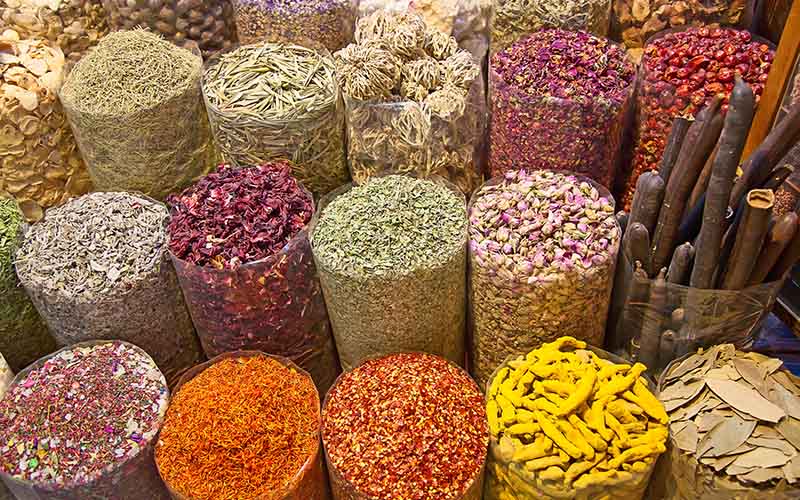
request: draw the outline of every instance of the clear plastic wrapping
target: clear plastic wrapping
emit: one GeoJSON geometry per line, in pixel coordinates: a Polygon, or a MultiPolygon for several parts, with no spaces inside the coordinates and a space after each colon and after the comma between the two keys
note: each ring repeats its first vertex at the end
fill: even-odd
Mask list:
{"type": "Polygon", "coordinates": [[[148,28],[179,46],[186,48],[198,47],[206,58],[217,51],[226,49],[237,42],[236,26],[231,0],[103,0],[103,4],[108,14],[108,21],[112,30],[129,30],[140,26],[148,28]]]}
{"type": "Polygon", "coordinates": [[[630,83],[622,101],[609,99],[599,94],[579,96],[575,99],[565,99],[549,96],[527,96],[512,82],[507,82],[490,66],[489,72],[492,117],[489,136],[490,158],[490,175],[495,176],[510,170],[519,168],[568,170],[587,176],[609,189],[613,188],[620,160],[624,136],[633,103],[635,83],[630,83]]]}
{"type": "MultiPolygon", "coordinates": [[[[315,253],[314,257],[319,273],[342,369],[347,371],[371,356],[412,350],[436,354],[462,366],[465,360],[464,338],[466,319],[466,233],[463,241],[442,243],[441,259],[437,265],[407,269],[397,269],[391,273],[378,273],[364,277],[334,271],[315,253]]],[[[327,194],[320,202],[309,229],[312,250],[314,245],[314,231],[327,205],[353,188],[351,183],[327,194]]],[[[433,182],[441,182],[463,200],[463,195],[454,185],[433,177],[433,182]]]]}
{"type": "Polygon", "coordinates": [[[481,153],[486,120],[484,84],[480,76],[473,81],[465,106],[459,109],[449,108],[461,98],[447,96],[448,88],[432,93],[423,104],[413,101],[382,102],[362,101],[345,96],[348,160],[353,181],[360,184],[377,173],[408,173],[421,177],[437,175],[447,179],[468,195],[482,183],[481,153]],[[431,99],[438,94],[442,102],[431,99]]]}
{"type": "Polygon", "coordinates": [[[170,254],[175,267],[190,311],[204,350],[210,358],[226,352],[247,349],[258,350],[285,357],[308,371],[322,394],[331,386],[339,372],[339,368],[328,316],[306,229],[295,235],[281,251],[266,259],[243,264],[235,269],[218,269],[208,266],[198,266],[170,254]]]}
{"type": "Polygon", "coordinates": [[[310,39],[333,51],[340,49],[350,43],[353,39],[356,16],[356,2],[352,0],[322,0],[318,2],[309,3],[298,0],[232,0],[235,9],[236,23],[240,39],[244,44],[262,41],[296,43],[302,39],[310,39]]]}

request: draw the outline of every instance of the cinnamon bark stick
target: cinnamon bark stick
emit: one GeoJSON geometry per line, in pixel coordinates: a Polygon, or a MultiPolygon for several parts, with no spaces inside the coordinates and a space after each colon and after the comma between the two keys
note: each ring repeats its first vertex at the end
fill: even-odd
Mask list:
{"type": "Polygon", "coordinates": [[[773,170],[767,180],[758,187],[760,189],[767,189],[775,191],[789,178],[794,171],[794,167],[787,164],[773,170]]]}
{"type": "Polygon", "coordinates": [[[765,281],[769,282],[779,280],[784,278],[787,272],[791,270],[800,258],[800,226],[796,231],[794,236],[783,252],[781,254],[773,268],[769,272],[765,281]]]}
{"type": "MultiPolygon", "coordinates": [[[[689,198],[686,209],[687,213],[696,205],[701,197],[706,191],[711,177],[713,166],[722,142],[722,136],[721,136],[714,149],[707,159],[689,198]]],[[[725,129],[723,125],[723,136],[725,132],[725,129]]],[[[727,118],[730,114],[730,111],[726,118],[726,124],[727,122],[727,118]]]]}
{"type": "Polygon", "coordinates": [[[774,204],[774,193],[769,190],[751,190],[746,197],[746,203],[741,223],[725,273],[722,283],[722,289],[731,290],[738,290],[744,288],[752,272],[761,249],[767,232],[772,208],[774,204]]]}
{"type": "Polygon", "coordinates": [[[769,231],[763,248],[759,256],[749,280],[749,285],[756,285],[763,282],[771,269],[775,266],[780,256],[794,237],[797,230],[798,220],[797,214],[793,212],[789,212],[779,217],[769,231]]]}
{"type": "Polygon", "coordinates": [[[690,121],[682,117],[676,117],[673,122],[672,126],[664,151],[659,169],[659,174],[667,185],[682,145],[690,125],[690,121]]]}

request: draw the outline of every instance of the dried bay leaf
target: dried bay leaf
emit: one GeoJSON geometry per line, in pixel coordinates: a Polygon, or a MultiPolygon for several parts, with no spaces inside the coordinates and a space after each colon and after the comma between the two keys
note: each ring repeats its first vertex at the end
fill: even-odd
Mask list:
{"type": "Polygon", "coordinates": [[[700,416],[699,416],[696,422],[698,427],[698,432],[706,432],[710,431],[713,427],[722,422],[726,418],[721,415],[716,414],[712,413],[706,413],[700,416]]]}
{"type": "Polygon", "coordinates": [[[770,422],[777,422],[787,414],[784,411],[763,397],[754,390],[747,387],[742,384],[732,381],[710,379],[705,382],[714,393],[721,399],[736,409],[762,420],[770,422]]]}
{"type": "Polygon", "coordinates": [[[800,399],[778,382],[770,379],[771,385],[770,395],[769,400],[784,410],[787,414],[796,419],[800,419],[800,399]]]}
{"type": "Polygon", "coordinates": [[[674,435],[675,442],[680,449],[693,454],[696,450],[698,442],[698,430],[697,425],[693,422],[689,422],[681,431],[674,435]]]}
{"type": "Polygon", "coordinates": [[[734,462],[739,456],[734,455],[730,455],[732,456],[723,457],[715,459],[710,459],[715,461],[711,466],[718,472],[726,468],[734,462]]]}
{"type": "Polygon", "coordinates": [[[737,416],[723,420],[722,423],[716,426],[706,435],[708,448],[707,450],[702,450],[699,456],[718,457],[733,453],[746,442],[755,428],[756,424],[755,420],[746,420],[742,419],[737,416]]]}
{"type": "Polygon", "coordinates": [[[745,481],[757,483],[761,483],[773,480],[782,479],[784,475],[780,467],[773,467],[769,468],[756,469],[746,474],[737,476],[738,479],[745,481]]]}
{"type": "Polygon", "coordinates": [[[760,467],[758,468],[781,467],[789,461],[790,457],[787,457],[782,451],[769,448],[756,448],[741,455],[731,464],[738,467],[747,468],[760,467]]]}
{"type": "Polygon", "coordinates": [[[791,483],[795,483],[800,476],[800,456],[795,456],[782,468],[783,472],[787,480],[791,483]]]}
{"type": "Polygon", "coordinates": [[[691,371],[703,364],[705,360],[703,356],[694,354],[696,355],[691,356],[682,362],[671,371],[665,379],[670,380],[678,378],[691,371]]]}
{"type": "Polygon", "coordinates": [[[787,389],[796,395],[800,396],[800,388],[797,384],[794,377],[790,377],[785,371],[780,371],[773,374],[772,377],[774,379],[787,389]]]}
{"type": "Polygon", "coordinates": [[[766,389],[764,378],[762,378],[757,363],[748,359],[740,358],[733,359],[733,362],[735,367],[744,379],[760,393],[764,396],[766,389]]]}
{"type": "Polygon", "coordinates": [[[786,456],[792,457],[798,454],[797,450],[788,442],[782,439],[753,437],[752,435],[747,441],[748,444],[774,449],[781,450],[786,456]]]}
{"type": "Polygon", "coordinates": [[[776,429],[780,434],[796,448],[800,450],[800,421],[791,417],[788,417],[783,419],[777,424],[776,429]]]}
{"type": "Polygon", "coordinates": [[[694,399],[702,390],[705,386],[705,381],[701,380],[697,380],[687,384],[680,383],[680,385],[676,384],[673,386],[678,386],[673,392],[669,393],[672,397],[668,400],[662,399],[667,412],[671,412],[675,409],[680,407],[694,399]]]}

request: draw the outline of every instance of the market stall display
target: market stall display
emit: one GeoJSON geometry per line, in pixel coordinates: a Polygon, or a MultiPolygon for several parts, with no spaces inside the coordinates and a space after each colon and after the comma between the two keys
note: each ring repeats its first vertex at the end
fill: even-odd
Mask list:
{"type": "Polygon", "coordinates": [[[422,177],[438,175],[451,181],[466,193],[471,193],[480,183],[482,175],[479,152],[482,143],[485,119],[485,102],[480,67],[469,52],[459,48],[454,38],[427,26],[419,15],[408,13],[396,14],[379,11],[358,21],[354,43],[335,53],[337,81],[344,95],[346,112],[348,159],[352,177],[358,184],[379,173],[408,173],[422,177]]]}
{"type": "Polygon", "coordinates": [[[402,353],[371,359],[341,376],[325,399],[322,417],[322,435],[334,500],[365,500],[377,498],[416,498],[422,500],[450,499],[457,500],[481,500],[483,491],[483,479],[488,439],[488,428],[481,392],[466,372],[442,358],[424,353],[402,353]]]}
{"type": "Polygon", "coordinates": [[[18,371],[43,356],[56,350],[56,344],[33,304],[21,286],[14,267],[14,261],[24,223],[23,216],[15,202],[11,199],[0,196],[0,350],[13,370],[18,371]]]}
{"type": "Polygon", "coordinates": [[[587,176],[609,189],[613,188],[620,161],[623,140],[635,89],[636,70],[623,48],[609,41],[586,32],[572,32],[559,29],[547,29],[538,31],[491,57],[489,74],[491,93],[490,97],[492,117],[489,135],[490,171],[493,177],[514,168],[567,170],[587,176]]]}
{"type": "Polygon", "coordinates": [[[325,500],[330,497],[323,466],[320,439],[320,397],[309,375],[288,360],[253,351],[241,351],[222,355],[187,372],[176,387],[155,451],[156,464],[174,499],[195,500],[218,498],[278,498],[288,500],[325,500]]]}
{"type": "Polygon", "coordinates": [[[651,488],[654,497],[671,500],[700,498],[709,500],[767,498],[784,499],[795,498],[800,492],[797,482],[800,477],[800,412],[800,385],[797,378],[784,369],[780,360],[758,354],[739,351],[730,343],[693,353],[673,362],[664,372],[659,383],[659,397],[668,410],[670,422],[670,436],[669,451],[657,470],[651,488]]]}
{"type": "Polygon", "coordinates": [[[91,188],[91,181],[57,94],[61,86],[65,60],[63,52],[52,43],[40,38],[21,39],[21,34],[14,30],[0,28],[0,106],[0,116],[0,191],[8,191],[18,200],[27,219],[33,221],[41,218],[45,208],[60,204],[72,197],[87,193],[91,188]]]}
{"type": "Polygon", "coordinates": [[[493,372],[509,355],[528,351],[563,335],[570,335],[602,346],[621,231],[614,216],[614,202],[607,190],[587,179],[563,172],[514,170],[491,180],[477,191],[470,202],[469,215],[470,260],[469,273],[470,312],[472,331],[471,359],[472,373],[482,386],[493,372]]]}
{"type": "Polygon", "coordinates": [[[406,176],[390,175],[375,178],[360,186],[346,186],[332,192],[321,201],[310,228],[311,243],[331,321],[342,368],[347,371],[373,355],[412,350],[422,351],[442,356],[455,363],[463,364],[466,305],[466,244],[467,228],[466,205],[463,195],[455,186],[439,179],[417,179],[406,176]]]}
{"type": "Polygon", "coordinates": [[[307,226],[314,212],[313,198],[290,173],[290,165],[285,162],[272,162],[256,167],[237,169],[225,164],[181,193],[169,197],[171,216],[168,228],[170,254],[205,352],[210,358],[229,351],[257,350],[286,357],[309,372],[322,393],[328,389],[338,375],[338,364],[326,308],[308,237],[307,226]]]}
{"type": "Polygon", "coordinates": [[[114,341],[96,341],[76,344],[41,359],[18,374],[0,403],[0,477],[19,500],[110,498],[144,498],[155,500],[168,500],[169,496],[158,475],[153,459],[153,446],[167,410],[169,396],[165,377],[146,353],[132,344],[114,341]]]}
{"type": "Polygon", "coordinates": [[[169,261],[165,225],[169,215],[165,206],[148,198],[125,193],[99,192],[82,196],[48,212],[46,217],[28,229],[16,255],[15,265],[19,279],[60,346],[68,346],[78,342],[96,339],[120,339],[135,344],[152,356],[168,378],[198,361],[201,351],[174,270],[169,261]]]}
{"type": "Polygon", "coordinates": [[[646,368],[639,363],[630,365],[599,350],[587,349],[587,344],[572,337],[562,337],[528,353],[511,357],[494,374],[487,388],[486,403],[491,439],[485,498],[492,500],[506,499],[529,500],[542,498],[617,499],[635,500],[642,499],[658,458],[666,449],[668,419],[664,407],[652,393],[643,374],[646,368]]]}
{"type": "Polygon", "coordinates": [[[334,62],[329,53],[302,46],[282,43],[261,43],[241,47],[210,61],[204,71],[203,92],[215,143],[224,160],[237,167],[257,165],[270,160],[284,158],[292,161],[294,174],[315,196],[321,196],[348,182],[350,178],[345,156],[344,133],[344,107],[335,78],[334,62]]]}
{"type": "Polygon", "coordinates": [[[208,57],[221,50],[230,48],[238,41],[234,16],[231,0],[102,0],[107,13],[107,20],[112,30],[129,30],[143,27],[157,33],[174,44],[187,49],[198,48],[202,51],[203,57],[208,57]]]}
{"type": "Polygon", "coordinates": [[[186,186],[213,168],[213,145],[201,91],[202,61],[200,55],[177,47],[148,31],[137,29],[113,33],[105,37],[92,52],[82,59],[68,75],[59,95],[96,189],[106,191],[137,191],[159,199],[186,186]]]}

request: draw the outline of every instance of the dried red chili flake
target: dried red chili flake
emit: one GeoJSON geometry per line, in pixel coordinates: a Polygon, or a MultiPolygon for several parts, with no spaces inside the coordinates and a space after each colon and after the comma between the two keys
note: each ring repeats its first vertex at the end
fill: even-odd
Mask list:
{"type": "Polygon", "coordinates": [[[320,389],[325,393],[336,378],[339,368],[317,271],[305,228],[313,213],[313,199],[291,174],[290,163],[279,161],[256,167],[237,169],[224,165],[179,195],[168,197],[172,217],[168,226],[170,252],[193,320],[206,355],[213,357],[225,352],[247,349],[258,350],[287,357],[309,371],[320,389]]]}
{"type": "Polygon", "coordinates": [[[342,375],[327,396],[323,411],[322,435],[331,474],[332,487],[336,498],[403,499],[428,500],[438,499],[480,498],[481,480],[489,438],[487,420],[482,396],[475,382],[462,370],[440,357],[419,353],[404,353],[373,359],[342,375]],[[354,489],[356,494],[344,494],[354,489]]]}
{"type": "Polygon", "coordinates": [[[638,177],[643,172],[658,168],[674,118],[678,116],[692,117],[718,94],[724,94],[723,110],[727,110],[727,102],[734,84],[734,77],[737,73],[752,87],[758,103],[775,55],[771,44],[755,37],[747,31],[716,27],[702,27],[668,32],[654,36],[645,46],[641,65],[640,88],[638,94],[637,142],[630,174],[625,186],[622,198],[625,210],[629,210],[638,177]]]}
{"type": "Polygon", "coordinates": [[[173,494],[182,498],[194,500],[263,499],[322,500],[327,498],[327,485],[323,471],[319,437],[320,402],[319,395],[308,375],[289,362],[257,353],[230,353],[198,367],[187,373],[172,400],[156,448],[155,457],[159,472],[173,494]]]}
{"type": "Polygon", "coordinates": [[[558,29],[542,29],[492,57],[490,76],[492,84],[492,121],[490,133],[490,159],[492,177],[514,169],[561,169],[581,173],[606,186],[613,184],[622,142],[626,113],[632,101],[636,71],[634,65],[621,46],[584,31],[574,32],[558,29]]]}

